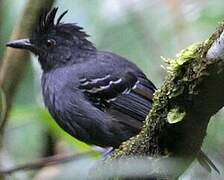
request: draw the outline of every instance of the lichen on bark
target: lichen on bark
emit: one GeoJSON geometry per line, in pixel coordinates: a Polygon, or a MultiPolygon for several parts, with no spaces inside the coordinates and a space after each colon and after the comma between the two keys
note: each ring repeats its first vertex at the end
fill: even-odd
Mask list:
{"type": "Polygon", "coordinates": [[[224,61],[219,57],[210,59],[206,56],[208,51],[222,33],[224,28],[222,23],[215,33],[213,33],[209,39],[199,44],[195,44],[184,50],[175,58],[166,60],[169,65],[167,69],[168,73],[164,85],[155,92],[153,101],[154,101],[153,107],[146,119],[143,127],[140,133],[136,136],[131,138],[125,142],[109,157],[107,162],[110,160],[125,158],[144,156],[154,157],[158,158],[166,156],[168,158],[176,157],[186,159],[184,166],[180,166],[177,172],[177,176],[181,174],[189,165],[194,159],[200,151],[203,140],[206,134],[207,127],[211,116],[215,114],[220,108],[224,106],[224,99],[223,95],[224,87],[224,61]],[[169,123],[166,117],[175,109],[182,113],[181,119],[175,123],[169,123]]]}

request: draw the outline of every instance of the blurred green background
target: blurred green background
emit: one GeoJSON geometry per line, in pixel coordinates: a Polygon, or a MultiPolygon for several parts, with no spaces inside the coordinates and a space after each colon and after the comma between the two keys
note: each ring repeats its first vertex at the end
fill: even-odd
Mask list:
{"type": "MultiPolygon", "coordinates": [[[[165,65],[161,57],[174,57],[181,50],[191,44],[202,41],[208,38],[222,20],[224,20],[224,0],[150,0],[96,0],[92,1],[82,0],[71,0],[61,1],[57,0],[56,6],[59,6],[59,13],[69,9],[69,13],[64,17],[63,21],[77,23],[84,28],[86,32],[91,35],[90,40],[100,49],[108,50],[121,55],[136,63],[159,88],[167,72],[161,67],[165,65]]],[[[2,154],[5,167],[10,167],[20,163],[29,162],[43,156],[50,155],[57,153],[66,153],[81,152],[92,148],[85,144],[75,140],[61,130],[50,117],[43,104],[40,86],[40,82],[41,70],[37,61],[36,57],[32,57],[28,72],[19,88],[6,130],[3,144],[4,150],[2,154]]],[[[196,161],[180,179],[223,179],[224,157],[224,128],[223,109],[212,120],[209,126],[207,136],[204,142],[203,149],[217,166],[221,172],[221,176],[214,172],[210,174],[203,169],[196,161]]],[[[90,156],[86,158],[65,164],[44,168],[37,171],[25,172],[19,172],[6,177],[9,179],[33,179],[37,180],[44,179],[73,179],[84,178],[88,171],[95,161],[100,159],[100,156],[90,156]]],[[[21,20],[21,15],[27,0],[1,0],[0,5],[0,57],[2,57],[5,49],[4,45],[8,40],[15,24],[21,20]]]]}

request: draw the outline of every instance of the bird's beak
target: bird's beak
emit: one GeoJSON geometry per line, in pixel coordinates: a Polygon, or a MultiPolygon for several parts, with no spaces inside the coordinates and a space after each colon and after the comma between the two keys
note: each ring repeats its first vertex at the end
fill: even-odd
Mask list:
{"type": "Polygon", "coordinates": [[[37,51],[37,48],[31,43],[29,39],[22,39],[13,41],[7,43],[6,46],[14,48],[23,49],[28,50],[34,53],[38,52],[37,51]]]}

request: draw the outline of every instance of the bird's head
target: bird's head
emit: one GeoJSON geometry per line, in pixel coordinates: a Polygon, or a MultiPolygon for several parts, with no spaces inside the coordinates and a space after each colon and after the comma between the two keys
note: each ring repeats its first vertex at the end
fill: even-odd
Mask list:
{"type": "Polygon", "coordinates": [[[76,57],[80,57],[81,54],[87,51],[93,51],[96,49],[91,42],[87,40],[88,35],[83,31],[81,27],[77,26],[76,24],[66,23],[62,23],[60,22],[63,17],[67,12],[66,11],[60,15],[56,22],[55,18],[58,8],[54,8],[48,12],[43,13],[40,17],[40,19],[35,30],[30,38],[17,40],[7,43],[8,48],[9,47],[23,49],[28,50],[37,55],[43,70],[49,70],[53,68],[65,65],[71,63],[77,63],[70,61],[75,61],[76,57]]]}

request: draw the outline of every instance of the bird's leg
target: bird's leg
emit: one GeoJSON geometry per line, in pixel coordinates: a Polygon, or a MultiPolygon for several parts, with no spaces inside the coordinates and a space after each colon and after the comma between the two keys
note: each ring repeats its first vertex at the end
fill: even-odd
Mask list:
{"type": "Polygon", "coordinates": [[[98,151],[98,152],[102,153],[103,157],[103,161],[104,160],[113,152],[114,148],[113,147],[109,147],[105,148],[97,146],[93,146],[94,150],[98,151]]]}

